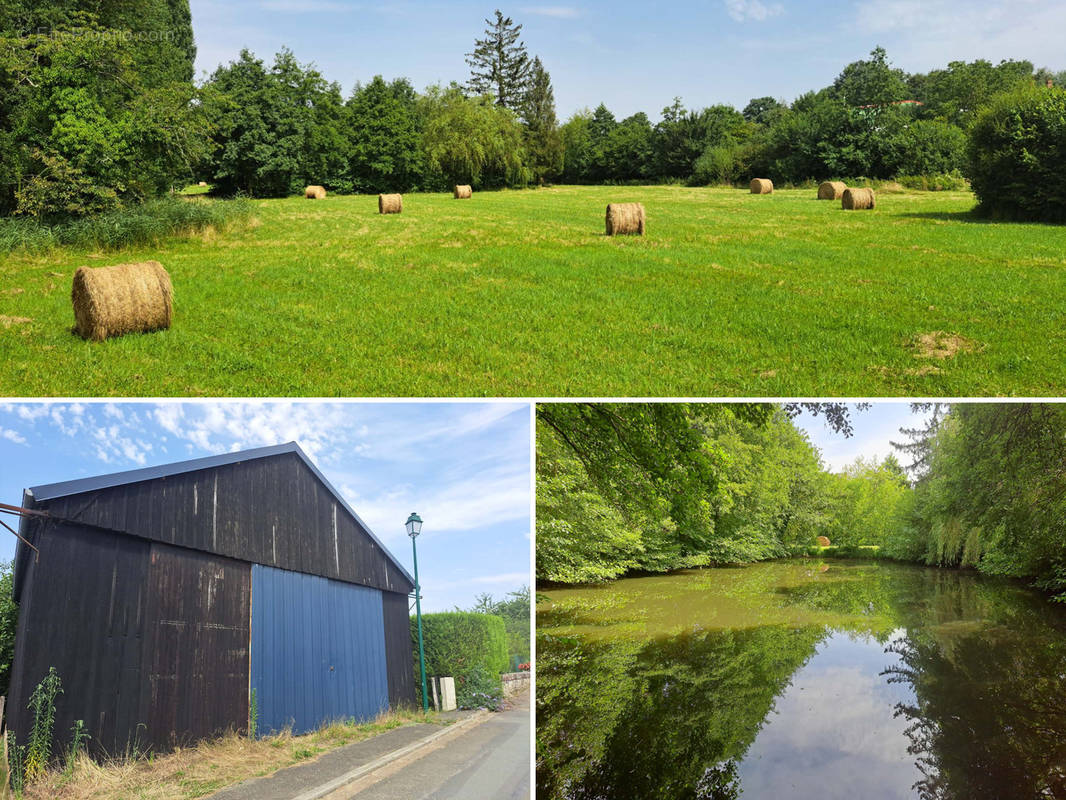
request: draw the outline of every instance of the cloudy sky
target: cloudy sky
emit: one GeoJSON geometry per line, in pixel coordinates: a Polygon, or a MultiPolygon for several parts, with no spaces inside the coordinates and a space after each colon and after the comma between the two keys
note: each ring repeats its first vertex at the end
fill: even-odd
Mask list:
{"type": "Polygon", "coordinates": [[[849,439],[827,428],[823,417],[813,418],[806,411],[795,420],[796,425],[807,432],[811,441],[821,452],[823,463],[832,471],[840,471],[859,457],[882,460],[889,454],[895,454],[905,467],[909,463],[908,456],[896,452],[891,446],[890,441],[908,441],[899,432],[900,427],[921,428],[928,417],[927,413],[913,413],[909,402],[873,402],[869,410],[859,411],[852,406],[851,416],[854,433],[849,439]]]}
{"type": "MultiPolygon", "coordinates": [[[[24,488],[295,440],[398,559],[411,571],[411,547],[403,526],[410,511],[418,511],[426,523],[417,544],[425,610],[436,611],[471,606],[478,593],[487,592],[499,597],[530,582],[530,416],[528,404],[488,403],[273,403],[218,402],[128,403],[0,403],[0,503],[20,505],[24,488]]],[[[0,529],[0,560],[13,558],[16,539],[0,529]]]]}
{"type": "MultiPolygon", "coordinates": [[[[552,75],[560,117],[604,101],[619,118],[643,110],[655,120],[676,94],[693,109],[722,102],[742,108],[751,97],[770,95],[785,100],[829,84],[845,64],[866,56],[877,44],[885,47],[892,62],[910,72],[924,72],[956,60],[1026,59],[1057,71],[1066,68],[1061,32],[1066,29],[1066,3],[1029,0],[693,0],[663,4],[631,0],[575,0],[571,2],[521,2],[499,8],[524,26],[523,36],[531,55],[539,55],[552,75]]],[[[432,83],[467,80],[465,57],[497,4],[467,0],[368,2],[356,0],[191,0],[201,73],[235,58],[244,46],[266,59],[286,45],[304,62],[314,61],[329,79],[340,82],[347,94],[355,83],[382,73],[386,78],[408,77],[419,90],[432,83]]]]}

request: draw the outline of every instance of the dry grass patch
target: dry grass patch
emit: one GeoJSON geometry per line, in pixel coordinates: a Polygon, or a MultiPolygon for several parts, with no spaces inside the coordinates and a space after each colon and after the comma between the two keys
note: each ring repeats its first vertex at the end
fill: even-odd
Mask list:
{"type": "Polygon", "coordinates": [[[977,342],[957,334],[951,334],[941,331],[919,334],[911,345],[916,350],[915,357],[920,358],[948,359],[960,353],[976,352],[977,348],[977,342]]]}
{"type": "Polygon", "coordinates": [[[920,377],[930,375],[942,374],[943,370],[938,367],[931,364],[925,364],[918,368],[914,368],[905,370],[905,374],[920,377]]]}
{"type": "Polygon", "coordinates": [[[253,740],[234,734],[162,755],[127,756],[100,763],[81,753],[69,771],[51,773],[27,787],[24,797],[28,800],[188,800],[205,796],[247,779],[269,775],[285,767],[308,761],[337,748],[407,724],[421,722],[443,724],[437,715],[411,711],[397,711],[381,715],[372,722],[360,724],[333,723],[304,736],[294,736],[287,732],[268,738],[253,740]]]}

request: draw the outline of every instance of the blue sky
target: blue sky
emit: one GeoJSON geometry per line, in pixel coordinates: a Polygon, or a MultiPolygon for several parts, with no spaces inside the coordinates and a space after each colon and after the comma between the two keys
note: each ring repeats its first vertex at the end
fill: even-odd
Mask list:
{"type": "MultiPolygon", "coordinates": [[[[805,91],[827,86],[847,63],[866,56],[877,44],[886,47],[891,61],[910,72],[927,71],[957,60],[1024,58],[1057,71],[1066,67],[1061,41],[1066,25],[1066,3],[1031,0],[716,0],[662,4],[631,0],[546,0],[500,6],[505,14],[524,24],[523,37],[531,54],[539,55],[552,76],[560,118],[604,101],[619,118],[644,110],[655,120],[676,94],[692,109],[722,102],[741,108],[753,97],[769,95],[789,101],[805,91]]],[[[245,45],[267,60],[285,45],[303,62],[314,61],[329,79],[339,81],[347,94],[357,81],[367,81],[375,75],[410,78],[416,88],[469,77],[464,58],[496,7],[493,2],[360,2],[356,0],[191,0],[201,73],[233,59],[245,45]]]]}
{"type": "MultiPolygon", "coordinates": [[[[242,402],[78,403],[0,403],[0,502],[18,506],[27,487],[296,440],[392,553],[411,571],[411,546],[403,526],[410,511],[418,511],[425,522],[418,546],[424,610],[437,611],[470,606],[485,591],[499,597],[530,582],[530,436],[528,403],[391,403],[242,402]]],[[[16,539],[0,528],[0,560],[13,558],[16,539]]]]}
{"type": "Polygon", "coordinates": [[[854,434],[848,439],[826,427],[824,417],[813,418],[809,413],[805,412],[795,419],[795,425],[807,432],[810,440],[821,452],[823,463],[832,471],[839,472],[858,457],[881,460],[891,453],[895,453],[903,465],[907,466],[909,462],[908,456],[899,454],[891,447],[890,440],[907,441],[899,432],[900,427],[921,428],[928,416],[927,412],[914,415],[909,402],[874,402],[869,410],[857,411],[852,404],[851,416],[854,434]]]}

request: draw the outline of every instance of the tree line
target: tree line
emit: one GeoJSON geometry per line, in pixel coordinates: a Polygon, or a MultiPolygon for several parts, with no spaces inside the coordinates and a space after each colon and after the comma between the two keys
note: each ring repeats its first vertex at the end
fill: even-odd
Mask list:
{"type": "Polygon", "coordinates": [[[210,109],[215,155],[199,167],[201,175],[227,193],[238,189],[254,195],[286,195],[313,181],[339,192],[444,190],[459,182],[487,188],[557,182],[588,184],[640,182],[682,182],[697,185],[743,182],[758,174],[788,184],[834,177],[933,177],[932,185],[961,188],[969,165],[968,138],[981,112],[997,98],[1030,87],[1050,74],[1025,61],[954,63],[926,74],[908,75],[889,64],[884,49],[875,49],[869,58],[846,66],[831,86],[804,94],[788,105],[771,97],[754,98],[740,111],[727,104],[689,111],[677,97],[656,123],[643,111],[620,120],[604,105],[578,112],[560,125],[557,119],[551,77],[538,58],[530,59],[518,35],[522,27],[497,13],[470,58],[472,78],[465,84],[434,85],[419,93],[404,77],[387,82],[379,75],[344,99],[340,85],[327,82],[312,65],[301,65],[284,50],[269,68],[246,51],[237,61],[218,69],[203,88],[217,92],[218,103],[210,109]]]}
{"type": "MultiPolygon", "coordinates": [[[[935,185],[962,185],[962,173],[976,160],[967,143],[984,110],[1006,95],[1066,79],[1024,61],[954,63],[928,73],[910,75],[891,65],[883,48],[845,67],[831,85],[786,103],[768,96],[753,99],[740,111],[726,104],[688,110],[678,97],[655,122],[643,111],[620,120],[603,104],[558,123],[550,72],[522,43],[521,25],[497,11],[467,57],[469,78],[418,90],[405,78],[374,77],[345,96],[342,87],[284,48],[269,64],[247,50],[199,83],[193,82],[194,39],[187,0],[0,0],[0,214],[46,217],[100,213],[156,196],[194,180],[208,181],[220,195],[285,196],[313,183],[338,192],[441,190],[465,182],[479,189],[555,182],[586,183],[644,182],[735,183],[759,174],[785,184],[836,177],[934,176],[935,185]]],[[[977,138],[994,151],[993,135],[977,138]]],[[[1001,157],[985,171],[1006,168],[1001,157]]]]}
{"type": "MultiPolygon", "coordinates": [[[[1066,471],[1066,410],[1048,404],[965,404],[935,407],[927,428],[909,431],[899,450],[913,459],[905,468],[894,454],[882,460],[859,459],[840,473],[827,471],[816,449],[792,421],[796,406],[699,404],[578,404],[541,405],[537,417],[537,579],[568,583],[610,580],[630,573],[729,564],[816,553],[817,537],[824,536],[843,553],[875,555],[948,567],[972,567],[986,573],[1033,579],[1041,587],[1066,600],[1066,471]]],[[[831,406],[827,421],[838,430],[847,431],[848,420],[831,406]]]]}

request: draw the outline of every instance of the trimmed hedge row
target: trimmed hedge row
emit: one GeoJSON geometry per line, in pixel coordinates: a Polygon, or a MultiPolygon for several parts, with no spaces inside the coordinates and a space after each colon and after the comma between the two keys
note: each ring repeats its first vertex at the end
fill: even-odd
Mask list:
{"type": "MultiPolygon", "coordinates": [[[[456,611],[422,615],[426,674],[430,676],[452,676],[456,678],[458,699],[461,707],[465,705],[466,695],[476,689],[483,692],[487,677],[499,685],[499,675],[508,669],[508,643],[504,620],[499,616],[481,613],[456,611]]],[[[414,648],[414,666],[416,684],[420,689],[417,630],[417,620],[413,616],[410,621],[414,648]]]]}

